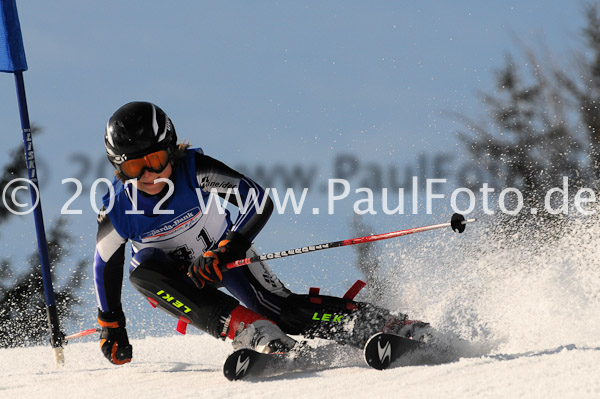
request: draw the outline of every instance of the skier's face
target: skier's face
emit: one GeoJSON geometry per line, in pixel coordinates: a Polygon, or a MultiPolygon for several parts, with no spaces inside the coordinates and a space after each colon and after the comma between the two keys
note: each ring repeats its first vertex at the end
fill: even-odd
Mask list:
{"type": "Polygon", "coordinates": [[[163,178],[167,179],[171,176],[172,170],[170,163],[159,173],[155,173],[151,171],[146,169],[141,177],[136,181],[137,189],[142,191],[150,195],[155,195],[159,193],[163,190],[167,183],[165,182],[154,182],[156,179],[163,178]]]}

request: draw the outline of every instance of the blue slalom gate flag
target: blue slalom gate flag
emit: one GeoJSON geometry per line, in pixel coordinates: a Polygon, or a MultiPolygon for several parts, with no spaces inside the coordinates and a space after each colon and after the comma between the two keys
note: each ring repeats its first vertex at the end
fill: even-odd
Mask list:
{"type": "Polygon", "coordinates": [[[17,11],[16,4],[16,0],[0,0],[0,71],[7,72],[25,71],[28,70],[17,11]]]}

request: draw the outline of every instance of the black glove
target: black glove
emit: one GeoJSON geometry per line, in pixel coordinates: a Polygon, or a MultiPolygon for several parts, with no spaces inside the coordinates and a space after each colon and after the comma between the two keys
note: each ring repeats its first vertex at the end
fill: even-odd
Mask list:
{"type": "Polygon", "coordinates": [[[188,275],[199,288],[203,288],[207,282],[213,282],[217,280],[222,281],[222,272],[226,270],[226,264],[233,261],[245,258],[247,250],[250,248],[251,244],[242,234],[231,230],[227,235],[225,239],[220,242],[217,248],[204,253],[202,257],[197,258],[188,268],[188,275]]]}
{"type": "Polygon", "coordinates": [[[102,312],[99,308],[98,313],[98,322],[102,328],[100,336],[100,342],[101,350],[105,357],[112,363],[116,365],[121,365],[130,362],[132,358],[132,346],[130,345],[125,327],[125,317],[122,310],[110,312],[102,312]]]}

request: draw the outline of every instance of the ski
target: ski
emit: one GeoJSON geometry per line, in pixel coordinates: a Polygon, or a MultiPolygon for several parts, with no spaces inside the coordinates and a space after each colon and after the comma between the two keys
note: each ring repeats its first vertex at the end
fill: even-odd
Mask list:
{"type": "Polygon", "coordinates": [[[327,348],[334,345],[329,345],[317,348],[313,348],[305,344],[300,344],[289,352],[283,353],[279,352],[266,354],[255,351],[249,348],[238,349],[228,356],[223,367],[223,373],[226,378],[232,381],[265,378],[290,373],[306,371],[314,371],[324,369],[331,365],[332,359],[327,348]]]}
{"type": "MultiPolygon", "coordinates": [[[[344,346],[345,350],[340,352],[341,345],[334,343],[319,347],[310,347],[306,343],[302,343],[287,353],[261,353],[248,348],[239,349],[230,354],[225,361],[223,367],[223,374],[229,381],[260,379],[299,372],[324,370],[335,366],[335,358],[345,364],[349,359],[343,360],[338,357],[343,352],[352,357],[354,348],[344,346]]],[[[405,338],[394,334],[384,333],[378,333],[369,338],[363,349],[364,360],[370,367],[380,370],[388,368],[399,359],[417,349],[425,347],[425,342],[405,338]]]]}
{"type": "Polygon", "coordinates": [[[374,369],[383,370],[388,368],[396,361],[417,349],[425,347],[424,342],[407,338],[394,334],[380,332],[372,336],[365,345],[364,350],[364,359],[367,364],[374,369]]]}
{"type": "Polygon", "coordinates": [[[277,363],[286,363],[286,356],[283,354],[263,354],[248,348],[244,348],[235,351],[227,357],[223,367],[224,376],[231,381],[245,379],[262,375],[267,365],[270,366],[277,363]]]}

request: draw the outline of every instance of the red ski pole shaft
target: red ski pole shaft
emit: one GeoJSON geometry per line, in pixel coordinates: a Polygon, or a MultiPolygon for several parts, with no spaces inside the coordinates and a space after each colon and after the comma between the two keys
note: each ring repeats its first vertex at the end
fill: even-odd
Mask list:
{"type": "Polygon", "coordinates": [[[298,248],[266,254],[259,255],[231,262],[226,265],[227,269],[230,269],[265,260],[278,259],[290,256],[313,252],[326,249],[365,243],[388,239],[408,235],[442,228],[451,227],[457,232],[462,233],[467,223],[471,223],[476,221],[476,219],[470,219],[466,220],[461,214],[454,214],[450,222],[414,228],[392,232],[338,241],[314,245],[310,245],[298,248]]]}
{"type": "Polygon", "coordinates": [[[93,334],[98,333],[102,330],[98,328],[92,328],[90,329],[84,330],[79,332],[68,335],[65,337],[65,341],[69,341],[69,340],[82,337],[93,334]]]}

